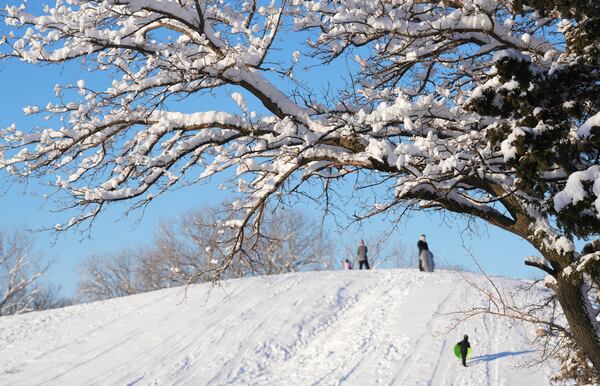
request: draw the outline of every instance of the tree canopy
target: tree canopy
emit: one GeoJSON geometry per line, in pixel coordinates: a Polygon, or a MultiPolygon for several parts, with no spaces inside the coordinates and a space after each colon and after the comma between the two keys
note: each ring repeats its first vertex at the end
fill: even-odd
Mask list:
{"type": "Polygon", "coordinates": [[[526,6],[506,1],[289,2],[261,4],[252,0],[244,3],[181,1],[59,1],[39,17],[28,13],[25,5],[6,6],[3,19],[21,32],[3,37],[2,58],[16,57],[29,62],[61,62],[87,56],[87,66],[119,76],[105,89],[96,90],[75,79],[72,85],[56,85],[57,100],[44,107],[28,106],[25,112],[58,115],[64,120],[61,126],[22,131],[12,126],[2,131],[2,166],[17,176],[56,173],[56,185],[73,197],[73,204],[86,209],[66,226],[93,217],[106,203],[135,198],[144,202],[177,183],[190,167],[202,167],[201,179],[233,166],[239,178],[238,190],[245,192],[244,215],[254,214],[275,191],[293,191],[307,179],[333,180],[367,170],[377,182],[394,180],[395,189],[369,210],[384,211],[401,201],[428,200],[458,212],[473,214],[512,232],[518,221],[514,206],[527,215],[550,249],[574,249],[562,236],[588,236],[598,230],[600,206],[598,179],[597,55],[591,47],[577,48],[582,34],[571,19],[543,15],[526,6]],[[324,65],[347,53],[358,63],[353,84],[329,103],[277,86],[272,74],[293,75],[284,65],[268,62],[278,45],[277,34],[292,21],[297,32],[308,34],[308,54],[318,57],[324,65]],[[240,106],[240,113],[210,109],[189,114],[163,109],[166,100],[206,92],[227,85],[236,86],[261,102],[269,114],[248,111],[244,95],[236,91],[231,96],[240,106]]]}
{"type": "MultiPolygon", "coordinates": [[[[546,259],[537,265],[554,277],[563,309],[570,299],[576,299],[575,313],[564,310],[573,326],[588,302],[579,292],[584,279],[578,272],[599,257],[594,251],[584,262],[575,250],[574,238],[596,237],[600,228],[600,64],[600,10],[594,1],[480,0],[309,1],[91,0],[59,0],[35,15],[26,3],[6,6],[1,15],[17,32],[1,37],[0,59],[16,58],[29,63],[60,63],[86,57],[86,66],[114,78],[108,87],[96,89],[79,80],[55,88],[57,98],[45,107],[28,106],[25,112],[60,117],[61,125],[25,130],[11,126],[1,131],[0,167],[21,178],[51,173],[57,177],[56,185],[83,211],[64,225],[64,229],[94,218],[106,204],[129,199],[141,205],[180,182],[187,172],[200,168],[200,180],[233,168],[239,200],[232,205],[239,215],[227,223],[240,231],[232,253],[242,247],[244,226],[258,224],[268,199],[301,192],[307,181],[320,181],[324,199],[337,182],[363,175],[370,184],[385,186],[365,216],[388,211],[400,205],[441,208],[477,217],[530,241],[546,259]],[[329,98],[316,98],[312,90],[293,85],[294,65],[308,57],[324,67],[343,59],[352,60],[348,85],[329,98]],[[168,108],[169,100],[211,92],[227,86],[238,89],[230,95],[239,106],[238,112],[221,110],[219,105],[199,107],[197,112],[187,113],[168,108]],[[307,41],[293,53],[289,64],[276,56],[293,35],[307,41]],[[247,96],[263,107],[260,111],[250,111],[247,96]]],[[[592,343],[585,351],[600,368],[600,350],[595,318],[581,317],[590,335],[578,335],[578,344],[592,343]]]]}

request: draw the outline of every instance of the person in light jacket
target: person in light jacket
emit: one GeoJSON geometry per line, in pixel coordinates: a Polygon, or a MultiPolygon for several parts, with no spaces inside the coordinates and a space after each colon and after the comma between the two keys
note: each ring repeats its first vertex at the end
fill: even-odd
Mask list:
{"type": "Polygon", "coordinates": [[[366,270],[370,269],[367,256],[368,250],[364,243],[364,240],[361,239],[359,245],[357,253],[358,256],[359,268],[361,271],[363,267],[364,266],[366,270]]]}
{"type": "Polygon", "coordinates": [[[345,270],[352,270],[352,268],[353,268],[351,263],[349,259],[345,259],[343,262],[344,271],[345,270]]]}

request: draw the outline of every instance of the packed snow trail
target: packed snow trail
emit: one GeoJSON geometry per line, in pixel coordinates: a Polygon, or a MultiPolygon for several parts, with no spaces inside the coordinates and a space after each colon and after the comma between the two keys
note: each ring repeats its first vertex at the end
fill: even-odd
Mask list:
{"type": "MultiPolygon", "coordinates": [[[[473,318],[448,333],[453,317],[449,313],[477,304],[485,304],[484,296],[465,281],[463,273],[438,271],[432,274],[410,270],[312,272],[224,281],[220,287],[201,285],[190,287],[185,297],[181,287],[54,310],[0,318],[0,385],[360,385],[547,385],[556,368],[552,363],[532,368],[522,366],[538,357],[530,344],[533,334],[532,327],[512,323],[508,320],[488,317],[473,318]],[[466,332],[474,349],[467,368],[463,368],[451,350],[466,332]]],[[[512,290],[524,282],[494,278],[495,283],[512,290]]],[[[485,277],[468,273],[469,278],[485,286],[485,277]]]]}

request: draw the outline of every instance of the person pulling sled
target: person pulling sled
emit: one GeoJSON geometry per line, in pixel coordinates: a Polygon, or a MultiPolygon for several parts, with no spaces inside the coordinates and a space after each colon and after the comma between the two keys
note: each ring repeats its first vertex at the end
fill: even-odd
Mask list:
{"type": "Polygon", "coordinates": [[[419,271],[433,272],[435,267],[433,259],[433,254],[429,251],[427,242],[426,241],[426,235],[422,234],[417,244],[419,251],[419,271]]]}
{"type": "Polygon", "coordinates": [[[464,334],[463,340],[457,343],[456,346],[458,346],[460,351],[460,355],[462,360],[462,365],[467,368],[466,360],[469,350],[471,346],[468,340],[468,336],[464,334]]]}

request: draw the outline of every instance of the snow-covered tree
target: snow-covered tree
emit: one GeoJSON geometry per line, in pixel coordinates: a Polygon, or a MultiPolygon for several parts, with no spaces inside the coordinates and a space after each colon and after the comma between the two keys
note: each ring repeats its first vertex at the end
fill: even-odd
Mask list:
{"type": "Polygon", "coordinates": [[[56,174],[56,185],[83,211],[58,229],[67,229],[94,218],[108,203],[131,199],[139,207],[176,184],[209,177],[228,169],[235,170],[235,187],[240,197],[233,206],[240,215],[226,223],[238,229],[234,246],[222,263],[225,270],[244,243],[244,229],[259,225],[266,202],[293,194],[315,195],[328,205],[335,187],[349,180],[376,193],[361,216],[392,212],[401,204],[421,209],[440,208],[481,219],[529,241],[544,257],[527,262],[546,271],[565,313],[575,340],[596,367],[600,370],[600,341],[596,317],[587,295],[586,271],[598,261],[597,251],[583,256],[575,252],[574,238],[596,237],[600,226],[600,196],[599,13],[597,1],[484,0],[371,0],[291,1],[111,0],[58,0],[35,16],[26,4],[7,5],[3,12],[4,20],[16,30],[2,37],[1,56],[33,63],[61,63],[85,58],[85,64],[113,81],[105,87],[89,86],[81,79],[56,87],[57,99],[45,107],[27,106],[24,112],[62,119],[54,126],[23,130],[10,126],[1,132],[0,166],[19,178],[56,174]],[[335,66],[340,58],[349,58],[347,87],[319,99],[308,84],[293,83],[303,59],[312,66],[335,66]],[[229,90],[240,111],[223,111],[218,104],[185,114],[173,101],[208,93],[229,90]],[[282,57],[292,42],[307,38],[307,47],[293,47],[288,60],[282,57]]]}
{"type": "Polygon", "coordinates": [[[15,314],[35,310],[37,306],[41,306],[41,303],[36,304],[36,299],[39,294],[37,288],[39,279],[45,275],[46,268],[42,268],[36,265],[36,259],[33,255],[30,246],[30,239],[26,237],[23,233],[16,232],[10,235],[5,233],[0,232],[0,316],[15,314]]]}

